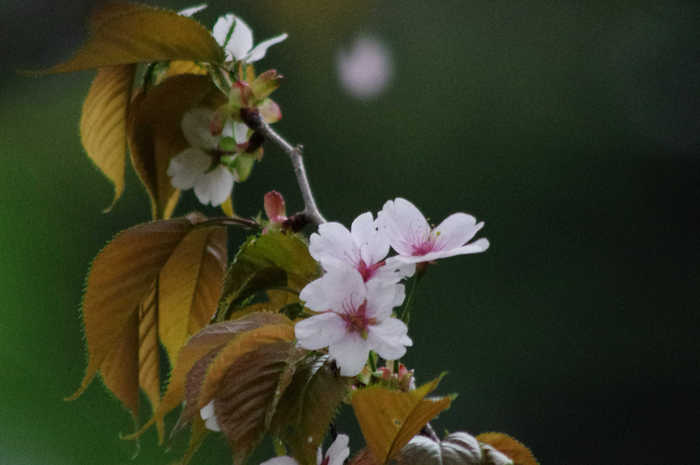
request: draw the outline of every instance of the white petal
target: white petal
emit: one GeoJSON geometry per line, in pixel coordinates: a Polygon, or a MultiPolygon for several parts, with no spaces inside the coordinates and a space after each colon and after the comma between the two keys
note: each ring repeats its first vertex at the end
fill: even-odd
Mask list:
{"type": "Polygon", "coordinates": [[[312,234],[310,238],[309,252],[313,258],[320,262],[323,268],[327,270],[332,267],[344,266],[355,267],[359,264],[360,254],[351,234],[342,224],[335,222],[328,222],[320,225],[317,233],[312,234]]]}
{"type": "Polygon", "coordinates": [[[309,350],[317,350],[328,346],[342,339],[347,332],[345,323],[340,316],[332,312],[325,312],[327,313],[318,314],[298,322],[295,326],[295,334],[300,346],[309,350]]]}
{"type": "Polygon", "coordinates": [[[233,25],[235,20],[235,16],[230,13],[223,16],[220,16],[214,26],[212,33],[213,36],[219,45],[224,46],[224,42],[229,31],[233,25]]]}
{"type": "Polygon", "coordinates": [[[433,234],[437,236],[435,246],[435,250],[447,250],[457,248],[465,244],[483,227],[484,222],[477,224],[474,217],[465,213],[456,213],[449,216],[444,220],[434,229],[433,234]]]}
{"type": "Polygon", "coordinates": [[[400,255],[409,256],[413,254],[413,246],[417,246],[423,243],[430,235],[431,229],[427,221],[420,211],[410,202],[402,198],[398,198],[393,201],[387,201],[382,210],[378,214],[378,223],[380,231],[386,235],[391,245],[400,255]]]}
{"type": "Polygon", "coordinates": [[[366,264],[370,266],[383,260],[389,252],[389,242],[386,236],[378,231],[374,219],[369,211],[358,216],[352,223],[351,228],[353,238],[360,251],[361,257],[366,264]]]}
{"type": "Polygon", "coordinates": [[[271,46],[286,40],[288,34],[284,33],[274,37],[266,40],[260,43],[251,50],[246,59],[247,62],[251,63],[259,60],[263,58],[266,54],[267,49],[271,46]]]}
{"type": "Polygon", "coordinates": [[[206,405],[200,409],[200,414],[201,418],[205,421],[205,425],[207,429],[214,431],[221,431],[220,426],[217,421],[214,409],[214,404],[213,400],[206,405]]]}
{"type": "Polygon", "coordinates": [[[248,127],[246,124],[238,122],[234,122],[233,126],[234,138],[237,144],[243,144],[247,142],[248,138],[247,136],[248,132],[248,127]]]}
{"type": "Polygon", "coordinates": [[[289,456],[278,456],[261,463],[260,465],[298,465],[298,462],[293,458],[289,456]]]}
{"type": "Polygon", "coordinates": [[[212,158],[200,149],[191,147],[181,152],[170,160],[167,172],[171,179],[171,184],[178,189],[191,189],[194,185],[196,180],[205,173],[211,164],[212,158]]]}
{"type": "Polygon", "coordinates": [[[343,465],[345,459],[349,456],[350,452],[348,445],[349,445],[349,439],[348,435],[344,434],[338,434],[335,440],[330,446],[324,456],[329,457],[329,461],[328,465],[343,465]]]}
{"type": "Polygon", "coordinates": [[[231,54],[236,60],[244,59],[253,46],[253,36],[252,31],[248,25],[239,17],[235,17],[235,23],[233,32],[228,42],[225,46],[227,52],[231,54]]]}
{"type": "Polygon", "coordinates": [[[397,284],[371,279],[366,283],[367,291],[367,317],[382,321],[390,316],[393,308],[401,304],[405,297],[405,287],[401,284],[397,284]]]}
{"type": "Polygon", "coordinates": [[[234,182],[233,176],[227,168],[220,164],[219,166],[199,177],[195,182],[194,188],[196,196],[202,204],[211,203],[214,207],[223,203],[231,193],[234,182]]]}
{"type": "Polygon", "coordinates": [[[357,308],[366,299],[366,287],[359,272],[353,268],[345,267],[332,268],[322,277],[308,284],[301,290],[299,297],[305,304],[309,308],[316,311],[324,311],[331,310],[341,313],[345,307],[357,308]]]}
{"type": "Polygon", "coordinates": [[[207,4],[203,3],[198,5],[197,5],[180,10],[178,12],[179,15],[187,17],[190,17],[199,12],[207,8],[207,4]]]}
{"type": "Polygon", "coordinates": [[[197,107],[186,112],[183,116],[181,123],[181,128],[186,139],[190,146],[207,150],[211,150],[217,148],[220,136],[216,136],[211,133],[210,126],[212,120],[214,116],[214,111],[210,109],[202,107],[197,107]]]}
{"type": "Polygon", "coordinates": [[[407,334],[408,329],[403,322],[395,318],[390,318],[377,325],[370,326],[368,332],[368,340],[370,344],[370,348],[383,358],[389,360],[396,360],[402,357],[406,351],[406,346],[411,346],[412,342],[407,334]]]}
{"type": "Polygon", "coordinates": [[[486,251],[489,247],[490,244],[487,238],[481,238],[476,241],[465,246],[456,248],[451,250],[444,250],[433,252],[420,256],[412,256],[408,257],[402,256],[397,256],[396,260],[407,264],[414,263],[418,263],[432,261],[443,258],[460,255],[479,253],[486,251]]]}
{"type": "Polygon", "coordinates": [[[415,264],[411,263],[404,263],[398,260],[397,257],[390,257],[385,261],[385,265],[377,269],[369,281],[382,281],[388,283],[397,283],[405,278],[411,277],[415,272],[415,264]]]}
{"type": "Polygon", "coordinates": [[[362,338],[358,332],[347,333],[344,338],[329,347],[329,353],[331,357],[335,359],[340,369],[341,376],[355,376],[361,372],[367,361],[370,348],[367,340],[362,338]]]}

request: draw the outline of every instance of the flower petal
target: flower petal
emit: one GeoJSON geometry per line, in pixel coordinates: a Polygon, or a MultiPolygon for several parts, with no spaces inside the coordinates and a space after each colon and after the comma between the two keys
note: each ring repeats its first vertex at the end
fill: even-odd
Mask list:
{"type": "Polygon", "coordinates": [[[389,251],[389,242],[385,235],[381,233],[377,230],[376,223],[369,211],[358,216],[353,222],[351,226],[352,237],[360,251],[360,254],[366,265],[370,266],[380,262],[385,258],[389,251]]]}
{"type": "Polygon", "coordinates": [[[213,400],[206,405],[200,409],[200,414],[201,418],[205,421],[205,427],[210,430],[218,432],[222,430],[221,429],[216,417],[214,409],[214,404],[213,400]]]}
{"type": "Polygon", "coordinates": [[[248,127],[245,123],[235,122],[233,124],[233,132],[234,138],[237,144],[243,144],[247,142],[248,138],[247,133],[248,135],[248,127]]]}
{"type": "Polygon", "coordinates": [[[366,299],[366,288],[359,272],[353,268],[343,267],[332,268],[322,277],[309,283],[301,290],[299,297],[305,304],[309,308],[316,311],[323,311],[332,310],[338,313],[342,313],[344,307],[348,306],[356,309],[366,299]]]}
{"type": "Polygon", "coordinates": [[[332,312],[326,312],[305,319],[296,323],[295,328],[295,335],[301,347],[310,350],[316,350],[327,347],[341,340],[347,332],[345,323],[340,316],[332,312]]]}
{"type": "Polygon", "coordinates": [[[345,459],[349,456],[350,452],[348,445],[349,445],[349,439],[348,435],[344,434],[338,434],[336,438],[330,446],[326,452],[325,456],[329,458],[328,465],[343,465],[345,459]]]}
{"type": "Polygon", "coordinates": [[[248,53],[251,49],[253,45],[253,36],[252,31],[248,25],[239,17],[235,17],[234,29],[229,40],[225,46],[227,52],[236,60],[246,59],[248,53]]]}
{"type": "Polygon", "coordinates": [[[213,28],[212,34],[215,39],[220,46],[224,47],[226,44],[224,43],[228,34],[230,30],[233,26],[235,21],[235,16],[229,12],[228,14],[219,17],[213,28]]]}
{"type": "Polygon", "coordinates": [[[379,230],[386,235],[391,245],[400,255],[409,256],[413,254],[413,247],[422,244],[430,235],[431,229],[427,221],[420,211],[410,202],[402,198],[398,198],[393,201],[387,201],[382,210],[378,214],[378,222],[379,230]]]}
{"type": "Polygon", "coordinates": [[[234,178],[230,171],[221,164],[214,169],[204,174],[197,179],[194,186],[195,193],[201,203],[204,204],[211,203],[212,206],[217,206],[223,203],[230,195],[234,184],[234,178]]]}
{"type": "Polygon", "coordinates": [[[206,150],[212,150],[217,148],[220,137],[211,133],[210,126],[212,120],[214,116],[214,111],[210,109],[202,107],[198,107],[190,110],[185,113],[181,121],[181,128],[186,140],[192,147],[199,148],[206,150]]]}
{"type": "Polygon", "coordinates": [[[449,216],[436,227],[433,232],[436,236],[436,241],[434,251],[453,249],[464,245],[484,226],[483,222],[477,224],[475,218],[471,215],[464,213],[456,213],[449,216]]]}
{"type": "Polygon", "coordinates": [[[366,283],[367,291],[367,295],[366,299],[367,303],[366,310],[368,318],[373,318],[380,322],[391,316],[392,309],[402,303],[405,298],[405,289],[402,284],[398,284],[372,279],[366,283]]]}
{"type": "Polygon", "coordinates": [[[207,4],[206,3],[202,3],[197,5],[180,10],[178,12],[179,15],[187,17],[190,17],[199,12],[207,8],[207,4]]]}
{"type": "Polygon", "coordinates": [[[260,465],[299,465],[297,461],[293,458],[289,456],[278,456],[261,463],[260,465]]]}
{"type": "Polygon", "coordinates": [[[329,353],[331,357],[335,359],[340,369],[341,376],[355,376],[361,372],[367,361],[370,349],[368,340],[364,339],[358,332],[352,332],[347,334],[343,339],[329,346],[329,353]]]}
{"type": "Polygon", "coordinates": [[[323,268],[327,270],[332,267],[346,266],[355,267],[359,264],[360,252],[356,246],[351,233],[342,224],[335,222],[328,222],[320,225],[317,232],[311,235],[310,240],[309,251],[313,258],[320,262],[323,268]]]}
{"type": "Polygon", "coordinates": [[[370,344],[370,348],[383,358],[389,360],[396,360],[402,357],[406,351],[406,346],[412,346],[412,341],[407,335],[408,328],[403,322],[395,318],[389,318],[377,325],[370,326],[368,330],[368,340],[370,344]]]}
{"type": "Polygon", "coordinates": [[[431,261],[443,258],[459,255],[478,253],[486,251],[491,246],[487,238],[481,238],[474,242],[458,248],[450,250],[445,250],[433,252],[420,256],[412,256],[408,257],[404,256],[395,256],[396,260],[408,264],[412,264],[431,261]]]}
{"type": "Polygon", "coordinates": [[[211,164],[212,158],[200,149],[190,147],[179,153],[170,160],[167,172],[171,179],[171,184],[178,189],[191,189],[194,185],[196,180],[205,173],[211,164]]]}
{"type": "Polygon", "coordinates": [[[266,40],[260,43],[251,50],[246,59],[247,62],[251,63],[257,61],[261,59],[266,55],[267,49],[271,46],[281,42],[287,39],[288,34],[284,33],[274,37],[266,40]]]}

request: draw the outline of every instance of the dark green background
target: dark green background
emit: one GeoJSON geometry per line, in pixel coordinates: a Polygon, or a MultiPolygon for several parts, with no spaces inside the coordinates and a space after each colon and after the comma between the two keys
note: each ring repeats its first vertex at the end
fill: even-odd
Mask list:
{"type": "MultiPolygon", "coordinates": [[[[319,0],[258,0],[215,4],[199,18],[211,26],[217,14],[232,10],[246,18],[260,40],[286,30],[291,39],[271,49],[263,64],[280,70],[288,78],[275,96],[285,114],[277,129],[291,141],[305,144],[307,167],[324,215],[347,224],[363,210],[377,211],[387,199],[404,195],[437,222],[453,211],[468,211],[487,223],[483,233],[493,244],[486,254],[447,259],[431,269],[420,291],[411,333],[415,344],[406,358],[421,383],[448,369],[439,392],[461,394],[452,407],[435,422],[436,430],[506,431],[530,446],[543,464],[699,464],[693,424],[699,411],[698,328],[700,159],[700,59],[700,7],[693,1],[442,1],[326,2],[319,0]],[[385,39],[394,52],[397,76],[388,91],[374,102],[360,103],[341,93],[334,72],[334,51],[361,30],[385,39]]],[[[161,453],[152,431],[143,438],[141,456],[129,463],[134,445],[117,437],[131,428],[129,417],[97,381],[74,403],[60,400],[78,386],[85,364],[78,310],[85,272],[92,258],[115,232],[149,218],[145,193],[129,170],[126,194],[109,215],[100,212],[111,200],[111,187],[81,152],[77,127],[80,109],[92,72],[33,79],[18,77],[13,70],[52,64],[67,57],[83,38],[83,21],[91,2],[4,1],[0,7],[0,90],[0,293],[0,463],[9,465],[116,464],[166,464],[178,457],[161,453]]],[[[262,193],[274,188],[284,193],[292,210],[301,204],[287,160],[271,146],[249,182],[236,188],[239,213],[253,216],[261,207],[262,193]]],[[[196,464],[229,463],[222,439],[208,440],[196,464]]],[[[178,212],[197,206],[189,192],[178,212]]],[[[356,434],[350,443],[355,452],[363,444],[356,434]]],[[[188,2],[162,2],[178,9],[188,2]]],[[[353,425],[350,414],[340,424],[353,425]]]]}

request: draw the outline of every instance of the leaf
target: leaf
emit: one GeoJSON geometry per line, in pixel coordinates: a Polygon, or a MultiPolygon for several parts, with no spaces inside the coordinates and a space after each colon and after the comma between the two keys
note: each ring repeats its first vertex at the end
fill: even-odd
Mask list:
{"type": "Polygon", "coordinates": [[[515,465],[538,465],[537,461],[530,449],[517,440],[510,436],[503,433],[491,432],[479,434],[476,439],[491,446],[500,452],[512,459],[515,465]]]}
{"type": "Polygon", "coordinates": [[[163,76],[165,78],[181,74],[189,74],[206,75],[208,70],[204,67],[195,62],[191,61],[174,60],[170,62],[168,67],[163,76]]]}
{"type": "Polygon", "coordinates": [[[184,345],[189,336],[196,333],[208,323],[215,312],[219,298],[227,261],[227,233],[225,227],[213,226],[194,230],[183,239],[174,251],[160,272],[158,300],[160,309],[158,331],[159,336],[169,356],[172,366],[176,365],[178,352],[184,345]]]}
{"type": "Polygon", "coordinates": [[[182,133],[180,124],[184,113],[192,108],[199,106],[216,107],[226,99],[215,87],[207,77],[191,74],[182,74],[167,79],[146,93],[137,94],[131,106],[128,128],[128,142],[132,163],[147,191],[151,200],[152,214],[154,218],[167,218],[172,214],[179,196],[179,191],[171,185],[167,170],[171,158],[189,146],[182,133]]]}
{"type": "Polygon", "coordinates": [[[139,316],[137,312],[133,312],[122,331],[120,340],[106,356],[100,367],[102,378],[105,385],[130,412],[135,423],[138,419],[139,403],[139,379],[137,375],[139,362],[138,357],[138,320],[139,316]]]}
{"type": "Polygon", "coordinates": [[[289,360],[296,351],[293,342],[279,342],[265,345],[241,356],[232,364],[220,382],[220,386],[214,398],[214,407],[218,423],[229,441],[234,452],[234,463],[242,463],[263,438],[266,430],[266,418],[274,411],[276,398],[286,389],[289,379],[284,379],[289,367],[289,360]]]}
{"type": "MultiPolygon", "coordinates": [[[[158,407],[160,399],[160,367],[158,333],[158,309],[159,281],[156,277],[150,291],[140,306],[138,314],[139,320],[138,333],[138,343],[134,346],[138,348],[138,383],[146,395],[151,405],[152,411],[155,412],[158,407]]],[[[162,438],[164,433],[164,425],[162,421],[157,423],[158,438],[162,438]]]]}
{"type": "Polygon", "coordinates": [[[180,15],[173,11],[137,4],[121,2],[109,2],[94,12],[88,20],[89,35],[86,42],[71,59],[44,70],[33,72],[33,74],[47,74],[69,72],[100,67],[157,61],[180,60],[220,63],[224,60],[223,50],[205,27],[194,20],[180,15]]]}
{"type": "MultiPolygon", "coordinates": [[[[154,280],[174,249],[194,226],[188,219],[182,218],[138,225],[121,232],[100,252],[93,262],[88,276],[86,289],[83,301],[83,316],[89,359],[85,375],[80,387],[68,400],[76,399],[87,387],[97,371],[104,368],[103,364],[114,350],[122,344],[125,338],[131,338],[132,334],[126,331],[127,327],[135,327],[134,332],[138,335],[138,326],[134,326],[133,319],[141,304],[151,291],[154,280]]],[[[124,377],[124,383],[132,383],[138,380],[138,371],[134,371],[128,377],[124,377]]]]}
{"type": "Polygon", "coordinates": [[[114,196],[108,211],[120,197],[124,189],[124,180],[126,149],[127,114],[135,70],[135,65],[128,65],[111,66],[100,69],[92,83],[82,108],[80,123],[80,132],[82,144],[88,156],[111,182],[114,186],[114,196]]]}
{"type": "Polygon", "coordinates": [[[417,435],[402,449],[400,454],[395,460],[391,461],[391,465],[513,465],[512,461],[507,457],[486,444],[481,443],[474,437],[464,432],[456,432],[449,435],[443,440],[437,442],[425,436],[417,435]]]}
{"type": "Polygon", "coordinates": [[[442,377],[440,377],[414,390],[406,392],[398,391],[379,386],[374,386],[354,392],[352,399],[352,403],[355,413],[368,446],[379,463],[383,464],[391,460],[412,437],[422,429],[425,424],[442,411],[449,407],[452,397],[424,398],[436,388],[442,377]]]}
{"type": "Polygon", "coordinates": [[[277,410],[271,421],[271,430],[286,442],[301,465],[316,465],[316,452],[323,440],[339,406],[350,390],[351,378],[341,377],[325,357],[317,357],[309,360],[297,369],[288,387],[278,403],[277,410]]]}
{"type": "Polygon", "coordinates": [[[270,325],[286,324],[289,320],[281,315],[266,313],[256,313],[235,321],[230,321],[208,325],[190,338],[185,346],[181,348],[177,357],[177,362],[172,370],[166,392],[162,398],[158,409],[154,412],[153,417],[138,430],[131,434],[123,436],[124,439],[135,439],[155,423],[164,419],[165,415],[179,406],[185,398],[185,386],[188,374],[193,368],[196,363],[207,356],[214,357],[227,343],[244,334],[256,329],[270,325]]]}
{"type": "MultiPolygon", "coordinates": [[[[309,254],[307,245],[295,235],[275,231],[271,231],[257,237],[253,237],[242,245],[227,273],[224,285],[223,296],[219,305],[219,318],[224,316],[239,303],[247,297],[257,292],[280,286],[286,287],[294,291],[299,291],[309,282],[319,276],[319,268],[317,263],[309,254]]],[[[281,306],[298,301],[296,297],[289,299],[289,293],[285,292],[284,302],[281,306]]]]}
{"type": "Polygon", "coordinates": [[[179,465],[188,465],[191,460],[202,444],[210,431],[206,428],[205,423],[200,417],[193,418],[188,447],[179,465]]]}

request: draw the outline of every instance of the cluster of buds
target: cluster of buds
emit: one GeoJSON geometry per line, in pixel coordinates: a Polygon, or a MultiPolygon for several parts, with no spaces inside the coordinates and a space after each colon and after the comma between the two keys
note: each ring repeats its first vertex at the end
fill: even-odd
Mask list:
{"type": "Polygon", "coordinates": [[[382,367],[379,367],[376,372],[373,373],[373,377],[377,379],[382,384],[388,387],[400,390],[406,392],[415,388],[414,370],[408,370],[403,363],[398,363],[398,368],[395,372],[393,362],[391,362],[382,367]]]}

